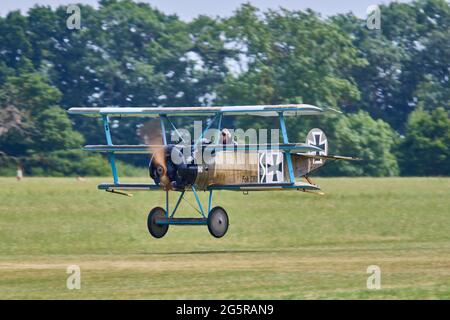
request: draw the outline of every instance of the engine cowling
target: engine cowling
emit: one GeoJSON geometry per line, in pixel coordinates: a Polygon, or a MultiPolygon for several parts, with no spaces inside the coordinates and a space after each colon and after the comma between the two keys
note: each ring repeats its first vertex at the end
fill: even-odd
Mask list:
{"type": "Polygon", "coordinates": [[[193,185],[196,179],[198,171],[198,167],[195,163],[190,163],[182,153],[181,149],[174,145],[168,145],[164,147],[165,163],[166,171],[162,164],[155,163],[155,159],[153,156],[149,164],[149,171],[150,177],[154,180],[155,184],[160,185],[162,176],[166,175],[170,182],[171,189],[178,191],[182,191],[188,186],[193,185]],[[172,160],[176,159],[176,161],[172,160]]]}

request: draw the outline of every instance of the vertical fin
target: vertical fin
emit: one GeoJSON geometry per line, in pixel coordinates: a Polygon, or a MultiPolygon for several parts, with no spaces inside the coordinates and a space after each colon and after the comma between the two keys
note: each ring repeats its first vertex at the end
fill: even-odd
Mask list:
{"type": "MultiPolygon", "coordinates": [[[[327,138],[325,134],[320,128],[315,128],[310,130],[307,136],[306,141],[307,144],[321,148],[324,151],[316,151],[308,152],[308,154],[313,155],[319,155],[326,156],[328,153],[328,143],[327,138]]],[[[307,160],[308,162],[308,172],[312,171],[324,165],[326,159],[315,159],[311,158],[307,160]]]]}

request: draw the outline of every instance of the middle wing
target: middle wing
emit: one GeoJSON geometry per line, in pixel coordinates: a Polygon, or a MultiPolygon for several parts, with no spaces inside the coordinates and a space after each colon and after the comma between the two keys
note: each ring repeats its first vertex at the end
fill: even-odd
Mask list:
{"type": "MultiPolygon", "coordinates": [[[[206,145],[205,149],[209,150],[238,151],[279,150],[291,153],[321,151],[321,148],[303,143],[284,143],[282,144],[276,144],[268,145],[264,144],[228,145],[206,145]]],[[[163,147],[162,145],[87,145],[82,148],[86,151],[115,153],[122,154],[149,154],[152,149],[163,147]]],[[[181,144],[180,148],[185,147],[181,144]]]]}

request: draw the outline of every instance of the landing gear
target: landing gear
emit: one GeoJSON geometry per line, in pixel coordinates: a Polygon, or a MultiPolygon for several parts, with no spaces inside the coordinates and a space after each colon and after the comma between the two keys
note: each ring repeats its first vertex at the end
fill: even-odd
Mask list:
{"type": "Polygon", "coordinates": [[[167,233],[169,226],[169,224],[157,224],[156,221],[158,219],[162,219],[166,218],[166,213],[164,209],[160,207],[155,207],[150,211],[148,215],[147,224],[148,230],[151,235],[156,238],[161,238],[167,233]]]}
{"type": "Polygon", "coordinates": [[[208,229],[211,235],[217,238],[219,238],[223,237],[226,233],[228,229],[229,223],[228,216],[225,210],[221,207],[217,206],[218,207],[215,207],[210,211],[207,219],[207,223],[208,229]]]}
{"type": "Polygon", "coordinates": [[[169,210],[169,192],[166,190],[166,209],[159,207],[155,207],[149,212],[147,220],[147,225],[149,233],[155,238],[162,238],[167,232],[170,225],[207,225],[211,235],[216,238],[222,238],[226,233],[229,226],[229,221],[227,213],[222,207],[218,206],[211,209],[212,199],[212,189],[210,191],[207,209],[202,206],[200,199],[194,186],[190,186],[198,205],[198,211],[202,217],[184,218],[180,218],[174,217],[186,191],[182,191],[173,209],[174,210],[169,210]]]}

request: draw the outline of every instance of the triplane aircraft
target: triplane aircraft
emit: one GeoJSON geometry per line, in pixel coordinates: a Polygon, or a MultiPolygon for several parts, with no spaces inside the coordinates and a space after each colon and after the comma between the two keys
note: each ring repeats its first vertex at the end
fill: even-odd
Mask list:
{"type": "Polygon", "coordinates": [[[164,190],[166,195],[165,208],[155,207],[149,212],[147,222],[149,233],[156,238],[161,238],[167,233],[169,225],[207,225],[210,233],[217,238],[224,236],[228,229],[229,223],[228,216],[224,208],[217,206],[212,208],[212,198],[214,190],[230,190],[246,192],[252,191],[297,190],[313,193],[321,188],[312,182],[308,175],[323,165],[326,160],[356,160],[355,158],[327,155],[328,143],[325,134],[319,129],[313,129],[307,134],[306,143],[289,143],[285,120],[285,116],[318,115],[330,110],[306,104],[217,107],[206,107],[94,108],[72,108],[67,111],[71,114],[102,116],[107,145],[86,145],[83,150],[107,153],[113,176],[113,183],[102,183],[97,188],[109,192],[128,195],[127,190],[145,190],[149,191],[164,190]],[[217,132],[226,136],[228,130],[222,130],[222,120],[224,115],[244,115],[278,117],[283,143],[269,144],[245,144],[225,143],[218,135],[214,141],[205,142],[205,136],[215,123],[217,132]],[[109,123],[110,117],[146,117],[155,118],[141,128],[149,143],[138,145],[113,145],[109,123]],[[129,183],[120,183],[115,161],[115,154],[151,154],[149,173],[155,184],[129,183]],[[201,135],[192,144],[189,140],[189,152],[183,152],[186,148],[167,142],[166,124],[172,127],[171,132],[176,133],[184,140],[171,118],[182,116],[203,116],[211,118],[201,135]],[[187,190],[193,191],[198,206],[199,218],[179,218],[174,216],[187,190]],[[169,211],[169,191],[180,193],[173,209],[169,211]],[[198,191],[208,191],[209,195],[207,207],[203,206],[198,195],[198,191]],[[197,161],[197,154],[207,151],[211,159],[205,163],[197,161]],[[154,130],[157,119],[159,133],[155,134],[154,130]],[[305,179],[305,181],[296,181],[296,177],[305,179]]]}

